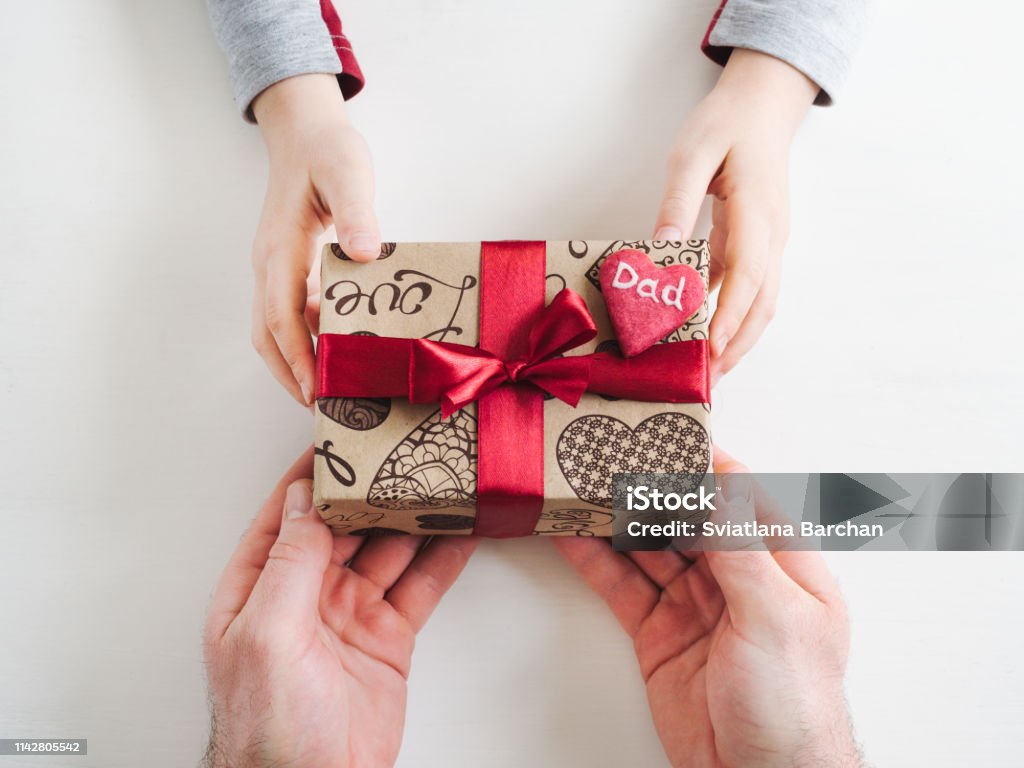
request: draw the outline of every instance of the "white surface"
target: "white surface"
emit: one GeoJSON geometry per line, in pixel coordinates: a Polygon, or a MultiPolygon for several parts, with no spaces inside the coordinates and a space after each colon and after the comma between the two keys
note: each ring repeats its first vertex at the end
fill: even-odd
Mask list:
{"type": "MultiPolygon", "coordinates": [[[[264,494],[309,439],[309,418],[277,388],[248,345],[249,246],[262,195],[266,163],[257,131],[239,121],[201,2],[57,1],[10,4],[0,28],[0,271],[0,452],[0,737],[88,737],[91,755],[66,764],[107,768],[193,765],[202,750],[207,718],[198,634],[214,579],[264,494]]],[[[715,439],[756,470],[1024,470],[1020,301],[1022,165],[1019,144],[1019,7],[1005,0],[977,13],[954,2],[887,1],[878,5],[852,81],[835,110],[815,110],[798,141],[793,164],[793,231],[779,316],[759,347],[716,393],[715,439]]],[[[663,156],[682,117],[715,75],[697,47],[715,0],[477,2],[342,3],[343,17],[371,82],[350,108],[377,155],[380,217],[388,239],[643,237],[650,232],[661,186],[663,156]]],[[[542,540],[486,543],[422,635],[416,652],[403,766],[662,766],[629,645],[611,618],[542,540]]],[[[1024,721],[1020,555],[855,554],[831,558],[849,599],[855,629],[848,687],[856,725],[870,758],[879,766],[1019,765],[1024,721]]]]}

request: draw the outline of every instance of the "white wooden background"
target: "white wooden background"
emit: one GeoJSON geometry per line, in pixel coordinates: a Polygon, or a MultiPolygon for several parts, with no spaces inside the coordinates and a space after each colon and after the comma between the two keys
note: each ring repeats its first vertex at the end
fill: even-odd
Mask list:
{"type": "MultiPolygon", "coordinates": [[[[309,439],[310,418],[279,390],[249,347],[249,250],[267,167],[257,130],[238,119],[201,1],[55,0],[4,4],[0,46],[0,737],[88,737],[91,754],[65,764],[106,768],[192,765],[202,751],[207,720],[199,638],[204,609],[218,572],[265,493],[309,439]]],[[[1019,6],[1007,0],[987,4],[984,13],[958,3],[878,2],[852,80],[835,109],[814,111],[798,140],[793,163],[793,229],[779,316],[761,345],[716,391],[715,438],[756,470],[931,471],[1024,470],[1024,369],[1021,356],[1022,196],[1019,6]]],[[[716,0],[520,0],[373,3],[345,0],[340,8],[370,82],[350,108],[376,154],[380,216],[387,239],[628,238],[649,235],[661,188],[663,158],[679,123],[716,75],[697,48],[716,0]]],[[[414,662],[403,766],[662,766],[628,640],[544,540],[486,543],[421,637],[414,662]]],[[[1021,644],[1024,559],[1015,554],[855,554],[830,557],[851,605],[854,631],[848,691],[859,736],[879,766],[1002,766],[1020,764],[1024,702],[1021,644]]]]}

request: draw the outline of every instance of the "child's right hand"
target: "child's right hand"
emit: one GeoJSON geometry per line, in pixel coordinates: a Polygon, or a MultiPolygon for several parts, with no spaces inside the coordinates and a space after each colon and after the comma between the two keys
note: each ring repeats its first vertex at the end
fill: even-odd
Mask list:
{"type": "Polygon", "coordinates": [[[370,155],[366,143],[348,120],[340,91],[333,74],[308,74],[285,79],[264,90],[252,107],[268,148],[271,173],[253,248],[254,288],[252,342],[274,375],[300,403],[311,405],[314,395],[314,347],[306,319],[307,305],[319,303],[318,280],[314,275],[312,296],[308,286],[317,238],[333,221],[339,242],[347,255],[358,261],[371,261],[380,254],[381,242],[373,207],[374,181],[370,155]]]}

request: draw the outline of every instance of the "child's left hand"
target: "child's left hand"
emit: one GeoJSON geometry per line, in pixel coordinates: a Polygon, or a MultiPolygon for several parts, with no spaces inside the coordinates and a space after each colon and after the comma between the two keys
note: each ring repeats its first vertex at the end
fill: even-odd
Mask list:
{"type": "Polygon", "coordinates": [[[657,220],[655,239],[679,241],[690,238],[706,193],[714,196],[711,238],[711,288],[722,285],[710,329],[713,385],[751,349],[774,314],[781,273],[781,257],[788,234],[788,161],[792,137],[819,90],[816,85],[799,71],[772,56],[744,49],[734,50],[715,88],[695,109],[684,125],[669,157],[666,190],[657,220]]]}

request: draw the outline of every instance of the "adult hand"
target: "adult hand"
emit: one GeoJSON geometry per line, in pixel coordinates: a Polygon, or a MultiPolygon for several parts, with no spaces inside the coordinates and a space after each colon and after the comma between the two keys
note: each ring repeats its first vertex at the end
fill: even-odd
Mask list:
{"type": "MultiPolygon", "coordinates": [[[[709,551],[705,553],[651,552],[619,553],[601,539],[558,538],[554,544],[607,604],[633,640],[656,729],[673,766],[722,766],[741,768],[766,768],[778,766],[861,766],[843,696],[842,684],[847,655],[849,634],[846,612],[836,584],[818,553],[806,551],[709,551]]],[[[747,470],[719,450],[715,459],[716,473],[725,477],[729,516],[737,521],[754,503],[747,470]]]]}
{"type": "Polygon", "coordinates": [[[415,635],[459,574],[477,544],[473,537],[449,536],[424,541],[422,536],[400,536],[370,539],[351,536],[333,537],[311,502],[312,453],[308,451],[285,475],[240,543],[221,578],[209,610],[204,639],[213,723],[206,764],[212,768],[314,767],[377,768],[393,764],[400,748],[406,702],[406,684],[415,635]]]}
{"type": "Polygon", "coordinates": [[[710,328],[713,384],[751,349],[774,314],[780,281],[782,252],[788,236],[788,169],[790,146],[796,130],[818,91],[817,86],[797,70],[772,56],[744,49],[734,50],[716,86],[687,119],[669,156],[665,195],[657,218],[655,239],[676,241],[690,238],[705,195],[714,195],[711,239],[711,289],[721,285],[717,306],[710,328]]]}
{"type": "Polygon", "coordinates": [[[371,261],[380,255],[381,241],[373,207],[374,183],[370,153],[364,140],[349,121],[334,75],[312,74],[288,78],[266,89],[254,101],[253,110],[269,151],[270,176],[252,253],[255,282],[251,341],[279,382],[302,404],[310,405],[314,395],[314,353],[312,340],[319,303],[319,276],[310,272],[317,261],[314,251],[317,238],[332,221],[344,252],[356,261],[371,261]]]}

